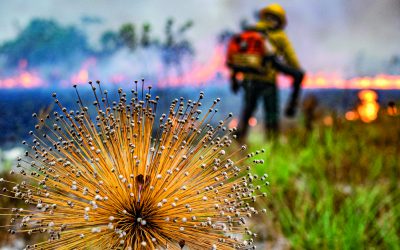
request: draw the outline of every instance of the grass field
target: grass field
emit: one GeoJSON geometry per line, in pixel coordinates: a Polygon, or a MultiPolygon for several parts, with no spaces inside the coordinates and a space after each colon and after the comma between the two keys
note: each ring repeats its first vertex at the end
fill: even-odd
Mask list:
{"type": "Polygon", "coordinates": [[[357,121],[352,122],[335,119],[332,126],[319,126],[309,133],[299,129],[290,131],[280,141],[264,144],[256,131],[251,134],[248,142],[252,150],[266,147],[267,153],[264,166],[258,168],[253,171],[262,174],[262,168],[267,169],[271,185],[266,189],[270,197],[265,201],[270,210],[264,218],[264,224],[257,227],[262,228],[262,237],[273,246],[283,239],[287,243],[277,248],[306,249],[400,249],[400,138],[400,117],[381,116],[376,122],[365,124],[357,121]]]}

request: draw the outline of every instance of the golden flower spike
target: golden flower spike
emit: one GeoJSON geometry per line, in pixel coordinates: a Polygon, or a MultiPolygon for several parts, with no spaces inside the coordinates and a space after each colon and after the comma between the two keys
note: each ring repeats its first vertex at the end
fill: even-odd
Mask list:
{"type": "MultiPolygon", "coordinates": [[[[23,158],[18,158],[16,174],[22,175],[24,181],[16,182],[0,179],[4,187],[1,196],[12,197],[26,202],[26,207],[8,209],[3,207],[3,216],[11,216],[11,224],[1,226],[11,233],[39,234],[35,244],[26,246],[27,249],[147,249],[253,249],[255,234],[245,226],[246,218],[260,212],[253,206],[257,196],[262,196],[260,189],[253,181],[265,181],[266,175],[261,177],[251,174],[249,166],[244,166],[246,159],[253,157],[261,151],[242,157],[245,146],[235,150],[230,148],[236,130],[225,128],[231,114],[214,128],[209,122],[216,112],[217,98],[203,117],[200,110],[203,92],[196,101],[176,99],[171,103],[168,114],[163,114],[157,122],[155,111],[159,97],[152,99],[150,92],[138,94],[137,84],[130,97],[119,88],[118,93],[119,101],[110,101],[107,91],[102,91],[100,83],[89,83],[93,90],[94,100],[91,108],[85,106],[77,89],[78,110],[67,110],[53,93],[55,103],[61,111],[48,115],[36,125],[36,132],[30,132],[32,142],[23,142],[29,149],[23,158]]],[[[253,160],[254,164],[262,163],[262,160],[253,160]]]]}

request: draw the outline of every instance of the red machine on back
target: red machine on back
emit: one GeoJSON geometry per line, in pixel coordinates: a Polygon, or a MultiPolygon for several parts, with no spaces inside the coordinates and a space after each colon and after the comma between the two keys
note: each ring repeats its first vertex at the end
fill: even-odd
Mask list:
{"type": "Polygon", "coordinates": [[[265,38],[262,34],[256,31],[250,30],[246,30],[239,34],[233,36],[228,44],[227,55],[227,63],[228,67],[237,72],[243,72],[262,73],[263,69],[264,59],[268,51],[265,38]]]}

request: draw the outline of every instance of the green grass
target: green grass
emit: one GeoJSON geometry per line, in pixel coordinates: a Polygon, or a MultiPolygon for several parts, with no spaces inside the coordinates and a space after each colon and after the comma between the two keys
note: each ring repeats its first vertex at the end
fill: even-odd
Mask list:
{"type": "Polygon", "coordinates": [[[298,129],[285,135],[286,140],[266,144],[259,141],[257,132],[250,135],[249,142],[251,151],[262,148],[268,149],[264,164],[253,171],[261,175],[266,171],[269,175],[271,185],[267,190],[270,197],[265,201],[269,211],[264,218],[268,237],[264,239],[273,243],[280,237],[287,238],[292,249],[400,249],[400,129],[400,117],[381,117],[379,121],[369,124],[358,122],[349,122],[337,120],[332,127],[318,126],[311,134],[298,129]]]}

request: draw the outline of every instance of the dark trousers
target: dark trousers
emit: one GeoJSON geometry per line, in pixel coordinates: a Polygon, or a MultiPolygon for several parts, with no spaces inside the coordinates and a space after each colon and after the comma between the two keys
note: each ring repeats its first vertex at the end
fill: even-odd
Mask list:
{"type": "Polygon", "coordinates": [[[267,135],[276,135],[278,131],[279,127],[279,103],[278,90],[276,84],[266,82],[262,81],[245,81],[243,85],[244,89],[244,106],[242,112],[241,119],[238,126],[238,135],[239,139],[243,139],[246,135],[248,130],[249,123],[249,119],[253,116],[257,107],[258,101],[261,99],[264,105],[265,119],[265,124],[267,132],[267,135]]]}

